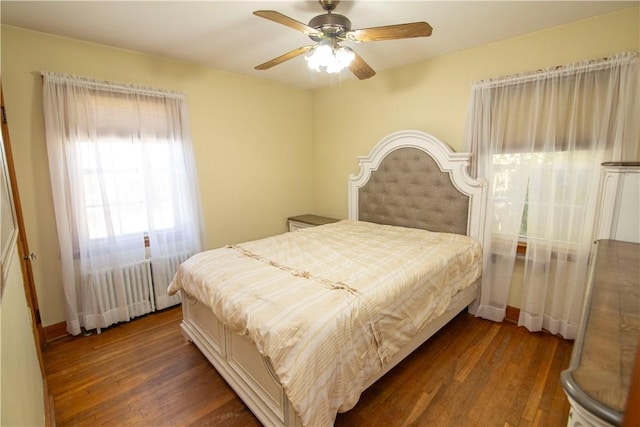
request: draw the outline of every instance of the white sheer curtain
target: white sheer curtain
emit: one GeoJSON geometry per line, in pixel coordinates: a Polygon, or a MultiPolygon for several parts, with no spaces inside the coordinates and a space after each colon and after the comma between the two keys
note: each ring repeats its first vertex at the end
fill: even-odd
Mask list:
{"type": "Polygon", "coordinates": [[[124,284],[125,266],[150,259],[157,309],[180,302],[169,298],[166,289],[175,271],[175,262],[203,249],[204,234],[197,181],[184,94],[105,82],[56,73],[43,72],[43,97],[46,137],[55,214],[60,247],[63,282],[66,300],[67,331],[75,335],[86,329],[101,328],[149,312],[153,302],[126,304],[131,298],[124,284]],[[114,306],[102,307],[96,300],[95,277],[107,270],[113,279],[114,306]]]}
{"type": "Polygon", "coordinates": [[[516,250],[519,242],[525,243],[523,291],[519,323],[532,331],[546,330],[574,339],[580,318],[591,246],[601,163],[605,161],[637,160],[640,141],[639,70],[637,51],[599,60],[582,62],[552,69],[484,81],[473,85],[468,117],[466,141],[469,150],[477,156],[477,175],[486,178],[490,184],[487,218],[484,267],[481,297],[472,311],[479,316],[496,321],[504,319],[516,261],[516,250]]]}

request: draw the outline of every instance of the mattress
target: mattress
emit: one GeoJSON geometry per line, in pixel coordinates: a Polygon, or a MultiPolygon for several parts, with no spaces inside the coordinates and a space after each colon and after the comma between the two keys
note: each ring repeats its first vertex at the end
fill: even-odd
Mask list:
{"type": "Polygon", "coordinates": [[[169,289],[170,294],[183,290],[208,305],[217,317],[235,332],[249,337],[261,354],[268,358],[304,425],[333,425],[336,413],[351,409],[357,402],[368,380],[382,370],[389,359],[423,327],[446,310],[453,295],[472,284],[481,274],[481,248],[478,242],[466,236],[356,221],[343,221],[204,252],[194,256],[181,265],[169,289]]]}

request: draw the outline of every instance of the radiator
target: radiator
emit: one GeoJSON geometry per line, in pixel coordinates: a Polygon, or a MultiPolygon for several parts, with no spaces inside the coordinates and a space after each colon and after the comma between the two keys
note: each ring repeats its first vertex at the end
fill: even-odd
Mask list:
{"type": "Polygon", "coordinates": [[[162,271],[154,271],[154,278],[158,281],[154,284],[155,294],[154,292],[156,309],[160,310],[175,305],[180,304],[182,300],[180,293],[170,296],[167,293],[167,288],[174,276],[177,270],[179,265],[185,261],[190,257],[190,253],[182,253],[178,254],[174,254],[162,259],[163,265],[162,271]]]}
{"type": "MultiPolygon", "coordinates": [[[[126,264],[122,268],[123,276],[125,300],[130,317],[137,317],[155,310],[151,275],[150,262],[149,258],[132,263],[126,264]]],[[[97,314],[103,315],[118,308],[113,270],[110,268],[92,272],[92,277],[91,281],[96,301],[97,314]]]]}
{"type": "Polygon", "coordinates": [[[171,256],[167,258],[170,271],[170,275],[169,279],[172,280],[180,264],[181,264],[185,261],[190,257],[190,253],[182,253],[180,254],[176,254],[171,256]]]}
{"type": "MultiPolygon", "coordinates": [[[[161,273],[156,271],[152,276],[151,258],[123,265],[124,296],[129,318],[140,316],[154,311],[163,309],[181,303],[181,294],[171,296],[167,295],[167,288],[180,264],[190,257],[189,253],[181,253],[162,258],[156,262],[162,262],[161,273]],[[155,284],[153,278],[157,279],[155,284]]],[[[96,321],[97,333],[102,332],[99,323],[103,327],[125,320],[119,312],[118,302],[113,270],[109,267],[91,273],[89,283],[91,284],[94,297],[94,314],[103,321],[96,321]]]]}

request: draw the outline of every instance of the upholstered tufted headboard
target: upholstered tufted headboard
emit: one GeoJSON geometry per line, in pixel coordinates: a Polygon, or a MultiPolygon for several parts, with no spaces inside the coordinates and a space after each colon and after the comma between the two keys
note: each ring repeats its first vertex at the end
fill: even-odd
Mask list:
{"type": "Polygon", "coordinates": [[[485,199],[483,182],[471,178],[468,174],[470,154],[453,152],[449,146],[431,135],[417,131],[400,131],[386,137],[377,144],[368,156],[360,158],[360,173],[349,178],[349,218],[378,223],[469,235],[482,242],[483,233],[482,229],[485,199]]]}

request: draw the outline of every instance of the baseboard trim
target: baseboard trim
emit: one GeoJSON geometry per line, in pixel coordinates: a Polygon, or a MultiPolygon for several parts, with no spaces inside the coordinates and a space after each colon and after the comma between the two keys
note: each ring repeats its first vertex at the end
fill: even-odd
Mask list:
{"type": "Polygon", "coordinates": [[[45,342],[57,339],[68,335],[66,328],[66,322],[62,322],[55,324],[44,327],[45,342]]]}
{"type": "Polygon", "coordinates": [[[510,306],[506,306],[505,319],[512,322],[517,323],[519,319],[520,312],[520,308],[510,306]]]}

